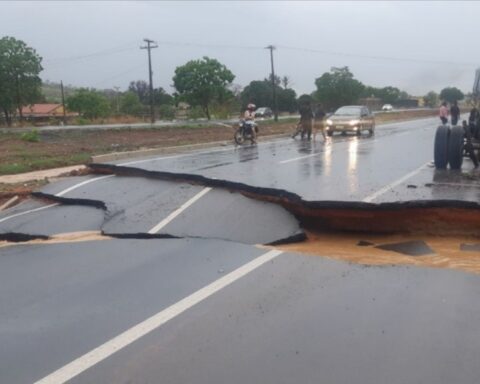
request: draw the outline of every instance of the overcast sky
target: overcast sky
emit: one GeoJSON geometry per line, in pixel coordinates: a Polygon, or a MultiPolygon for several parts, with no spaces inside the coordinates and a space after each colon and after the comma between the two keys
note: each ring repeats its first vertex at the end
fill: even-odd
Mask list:
{"type": "Polygon", "coordinates": [[[288,75],[297,93],[310,93],[315,89],[314,80],[333,66],[349,66],[355,77],[365,84],[380,87],[390,85],[398,87],[414,95],[422,95],[431,90],[439,91],[446,86],[455,86],[467,92],[471,91],[475,69],[480,66],[480,51],[478,47],[480,3],[455,1],[349,2],[309,2],[187,1],[165,2],[143,1],[75,2],[21,1],[9,2],[1,1],[0,6],[0,36],[12,36],[35,48],[43,58],[42,79],[86,87],[126,89],[131,80],[148,79],[147,52],[139,49],[144,38],[157,40],[159,47],[152,51],[154,84],[172,92],[172,78],[175,68],[190,60],[207,56],[215,58],[227,66],[236,76],[234,83],[245,87],[250,81],[264,79],[270,72],[270,60],[266,45],[275,44],[275,72],[281,76],[288,75]]]}

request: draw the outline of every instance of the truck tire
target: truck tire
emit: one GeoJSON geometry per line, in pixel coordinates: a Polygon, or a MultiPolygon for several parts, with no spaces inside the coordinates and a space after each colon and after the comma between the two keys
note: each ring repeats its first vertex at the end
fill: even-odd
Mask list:
{"type": "Polygon", "coordinates": [[[453,126],[450,131],[450,135],[448,143],[448,161],[451,169],[457,170],[461,168],[463,162],[464,142],[464,132],[463,127],[457,126],[453,126]]]}
{"type": "Polygon", "coordinates": [[[435,136],[434,145],[434,164],[437,169],[446,169],[448,162],[448,153],[449,131],[449,127],[444,125],[440,125],[437,129],[435,136]]]}

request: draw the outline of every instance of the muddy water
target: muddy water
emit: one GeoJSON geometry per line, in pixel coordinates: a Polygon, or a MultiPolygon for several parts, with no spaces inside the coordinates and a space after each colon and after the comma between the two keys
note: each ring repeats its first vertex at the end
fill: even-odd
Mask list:
{"type": "Polygon", "coordinates": [[[366,265],[412,265],[426,267],[459,269],[468,272],[480,274],[480,252],[468,251],[460,251],[460,244],[480,244],[480,238],[476,237],[454,236],[377,235],[367,235],[352,233],[335,233],[307,232],[308,239],[304,242],[279,246],[275,248],[286,251],[303,253],[309,255],[326,257],[366,265]],[[380,245],[404,242],[413,240],[423,241],[436,253],[422,256],[410,256],[392,251],[386,251],[374,247],[380,245]],[[372,242],[373,246],[360,246],[356,244],[361,240],[372,242]]]}
{"type": "Polygon", "coordinates": [[[87,241],[108,240],[112,238],[107,236],[102,235],[100,231],[82,231],[80,232],[73,232],[69,233],[57,234],[52,236],[47,240],[38,240],[40,239],[19,243],[15,243],[4,241],[0,241],[0,248],[8,246],[13,246],[21,244],[53,244],[57,243],[78,242],[87,241]]]}

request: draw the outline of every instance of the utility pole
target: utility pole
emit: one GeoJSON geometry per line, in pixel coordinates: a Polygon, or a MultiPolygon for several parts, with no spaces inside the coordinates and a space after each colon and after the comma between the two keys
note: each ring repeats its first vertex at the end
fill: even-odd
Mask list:
{"type": "Polygon", "coordinates": [[[273,96],[273,100],[274,106],[273,104],[274,114],[274,121],[278,122],[278,115],[277,100],[276,93],[275,78],[274,65],[273,54],[273,50],[276,48],[272,45],[270,45],[265,48],[270,50],[271,65],[272,89],[273,96]]]}
{"type": "Polygon", "coordinates": [[[66,114],[65,97],[64,92],[63,81],[61,81],[61,95],[62,99],[63,115],[63,122],[65,126],[66,124],[66,114]]]}
{"type": "Polygon", "coordinates": [[[153,124],[155,121],[154,111],[153,104],[153,89],[152,74],[153,76],[151,65],[151,49],[157,48],[158,46],[154,41],[146,38],[143,40],[147,43],[147,47],[140,47],[140,49],[147,49],[148,51],[149,74],[150,105],[150,109],[151,123],[153,124]]]}

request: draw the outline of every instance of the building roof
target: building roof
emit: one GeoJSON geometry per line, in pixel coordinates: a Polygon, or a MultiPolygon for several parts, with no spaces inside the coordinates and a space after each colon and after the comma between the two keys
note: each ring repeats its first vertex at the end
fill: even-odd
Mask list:
{"type": "MultiPolygon", "coordinates": [[[[62,108],[62,104],[33,104],[26,106],[22,107],[22,114],[25,115],[45,115],[43,116],[53,115],[55,110],[59,108],[62,108]]],[[[60,115],[63,111],[59,111],[60,115]]]]}

